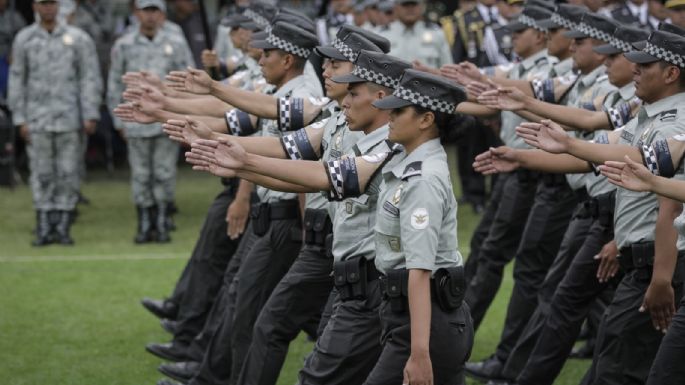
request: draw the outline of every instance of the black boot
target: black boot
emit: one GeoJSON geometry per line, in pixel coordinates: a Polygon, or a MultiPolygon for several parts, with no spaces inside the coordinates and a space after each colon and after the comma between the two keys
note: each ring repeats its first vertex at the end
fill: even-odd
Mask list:
{"type": "Polygon", "coordinates": [[[173,216],[177,211],[177,209],[174,203],[173,202],[168,204],[167,203],[166,220],[166,225],[168,230],[170,231],[174,231],[176,230],[176,226],[174,221],[173,216]]]}
{"type": "Polygon", "coordinates": [[[141,206],[137,206],[138,220],[138,228],[137,233],[134,239],[135,244],[139,244],[144,243],[152,241],[152,227],[151,208],[145,208],[141,206]]]}
{"type": "Polygon", "coordinates": [[[167,224],[167,212],[168,204],[162,203],[157,206],[156,226],[157,230],[157,242],[161,243],[165,243],[170,241],[169,230],[167,224]]]}
{"type": "Polygon", "coordinates": [[[43,246],[52,243],[50,218],[49,211],[43,210],[38,210],[36,213],[36,219],[37,223],[36,228],[36,237],[32,243],[33,246],[43,246]]]}
{"type": "Polygon", "coordinates": [[[70,211],[59,211],[59,221],[56,227],[57,242],[63,245],[73,245],[74,242],[70,235],[70,228],[72,221],[72,215],[70,211]]]}

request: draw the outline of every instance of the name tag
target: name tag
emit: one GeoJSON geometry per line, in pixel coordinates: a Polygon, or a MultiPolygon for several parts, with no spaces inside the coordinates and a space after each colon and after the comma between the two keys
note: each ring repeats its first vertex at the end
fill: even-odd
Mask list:
{"type": "Polygon", "coordinates": [[[400,216],[399,215],[399,208],[396,207],[389,202],[387,201],[385,201],[383,205],[383,209],[392,215],[396,217],[400,216]]]}
{"type": "Polygon", "coordinates": [[[621,138],[626,141],[632,143],[634,138],[634,135],[624,129],[622,133],[621,134],[621,138]]]}

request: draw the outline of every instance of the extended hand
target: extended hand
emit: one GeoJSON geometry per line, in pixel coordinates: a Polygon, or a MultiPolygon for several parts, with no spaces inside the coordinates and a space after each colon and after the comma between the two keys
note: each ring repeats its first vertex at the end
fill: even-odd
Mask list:
{"type": "Polygon", "coordinates": [[[215,150],[215,156],[217,160],[217,163],[224,167],[232,169],[240,169],[244,167],[247,158],[247,154],[244,148],[234,141],[227,139],[223,139],[221,141],[215,150]]]}
{"type": "Polygon", "coordinates": [[[209,75],[204,71],[192,68],[189,67],[187,71],[172,71],[166,78],[169,82],[169,87],[178,91],[199,94],[209,94],[213,81],[209,75]]]}
{"type": "Polygon", "coordinates": [[[569,146],[569,137],[562,127],[550,120],[544,120],[540,123],[524,122],[516,128],[517,135],[523,138],[526,143],[532,146],[551,153],[564,153],[568,152],[569,146]]]}
{"type": "Polygon", "coordinates": [[[629,190],[642,192],[651,190],[655,176],[643,165],[634,161],[629,157],[625,155],[625,162],[609,161],[599,167],[600,171],[608,178],[611,183],[629,190]]]}
{"type": "Polygon", "coordinates": [[[487,151],[477,156],[473,165],[475,171],[488,175],[513,171],[520,167],[519,161],[517,160],[515,150],[506,146],[502,146],[497,148],[491,148],[487,151]]]}
{"type": "Polygon", "coordinates": [[[481,94],[478,98],[479,103],[491,108],[510,111],[516,111],[525,109],[525,102],[526,95],[518,89],[514,87],[500,87],[495,90],[489,90],[481,94]]]}

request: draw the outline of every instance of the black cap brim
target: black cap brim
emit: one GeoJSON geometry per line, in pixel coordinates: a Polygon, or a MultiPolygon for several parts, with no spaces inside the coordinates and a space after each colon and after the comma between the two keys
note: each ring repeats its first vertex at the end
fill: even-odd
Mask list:
{"type": "Polygon", "coordinates": [[[571,30],[564,33],[564,37],[571,39],[583,39],[589,37],[589,36],[582,32],[577,30],[571,30]]]}
{"type": "Polygon", "coordinates": [[[515,21],[510,23],[505,26],[506,29],[512,32],[520,32],[528,28],[532,28],[532,27],[517,21],[515,21]]]}
{"type": "Polygon", "coordinates": [[[250,47],[260,49],[266,50],[275,49],[280,49],[274,45],[273,45],[265,40],[254,40],[250,42],[250,47]]]}
{"type": "Polygon", "coordinates": [[[352,74],[353,73],[349,73],[349,74],[332,77],[331,80],[336,83],[345,83],[349,84],[354,83],[359,83],[366,82],[368,81],[364,79],[352,74]]]}
{"type": "Polygon", "coordinates": [[[379,109],[384,110],[388,110],[406,107],[407,106],[413,105],[413,103],[409,101],[399,98],[393,95],[391,95],[378,100],[372,102],[373,106],[379,109]]]}
{"type": "Polygon", "coordinates": [[[596,53],[604,55],[613,55],[624,52],[622,50],[613,46],[609,44],[605,44],[603,45],[597,46],[592,49],[596,53]]]}
{"type": "Polygon", "coordinates": [[[662,60],[645,52],[641,51],[632,51],[624,54],[624,56],[630,61],[634,63],[641,64],[646,64],[656,62],[662,60]]]}
{"type": "Polygon", "coordinates": [[[342,61],[350,61],[345,56],[340,53],[335,47],[331,46],[319,46],[315,48],[315,52],[322,57],[342,61]]]}
{"type": "Polygon", "coordinates": [[[546,20],[537,21],[537,23],[541,28],[549,30],[557,29],[563,27],[559,24],[558,24],[551,19],[544,19],[546,20]]]}

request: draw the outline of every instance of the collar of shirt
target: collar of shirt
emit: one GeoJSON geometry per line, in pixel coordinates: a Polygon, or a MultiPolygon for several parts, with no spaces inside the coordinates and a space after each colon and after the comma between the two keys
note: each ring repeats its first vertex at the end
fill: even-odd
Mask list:
{"type": "Polygon", "coordinates": [[[154,39],[150,39],[141,33],[139,28],[136,28],[136,34],[135,38],[137,42],[148,43],[158,43],[162,40],[164,32],[161,28],[156,32],[153,38],[154,39]]]}
{"type": "Polygon", "coordinates": [[[409,27],[404,24],[398,20],[399,21],[395,21],[395,24],[396,22],[402,34],[417,34],[422,32],[425,28],[425,23],[421,20],[417,21],[413,26],[409,27]]]}
{"type": "Polygon", "coordinates": [[[600,65],[592,71],[585,75],[581,75],[580,83],[585,87],[592,86],[598,79],[598,78],[606,73],[606,68],[604,65],[600,65]]]}
{"type": "Polygon", "coordinates": [[[55,27],[51,33],[41,26],[39,22],[35,22],[37,23],[39,28],[38,29],[40,33],[44,36],[50,36],[55,37],[60,36],[65,33],[67,28],[65,23],[61,21],[57,21],[55,27]]]}
{"type": "Polygon", "coordinates": [[[370,150],[388,137],[389,126],[386,124],[368,134],[363,136],[356,144],[361,154],[367,154],[370,150]]]}
{"type": "Polygon", "coordinates": [[[401,178],[407,166],[414,162],[420,162],[424,160],[434,152],[438,151],[443,148],[438,137],[422,144],[392,167],[391,171],[396,178],[401,178]]]}
{"type": "Polygon", "coordinates": [[[662,99],[650,104],[644,105],[644,110],[648,117],[653,117],[658,114],[666,110],[673,109],[677,109],[680,105],[685,104],[685,91],[662,99]]]}
{"type": "Polygon", "coordinates": [[[631,82],[626,85],[622,87],[618,90],[619,94],[623,100],[628,100],[632,99],[635,95],[636,88],[634,82],[631,81],[631,82]]]}
{"type": "Polygon", "coordinates": [[[523,59],[520,63],[524,70],[528,71],[529,70],[536,65],[538,61],[542,58],[547,57],[547,50],[543,49],[527,58],[523,59]]]}
{"type": "Polygon", "coordinates": [[[572,57],[569,57],[559,62],[552,67],[553,72],[554,72],[552,77],[562,76],[573,70],[573,61],[572,57]]]}
{"type": "Polygon", "coordinates": [[[291,93],[292,91],[301,86],[304,86],[305,80],[304,75],[298,75],[282,85],[279,89],[275,91],[274,96],[279,97],[285,96],[291,93]]]}
{"type": "Polygon", "coordinates": [[[639,6],[633,3],[633,2],[629,0],[625,2],[632,15],[636,17],[640,22],[643,25],[647,24],[648,10],[648,5],[646,1],[645,1],[639,6]]]}

